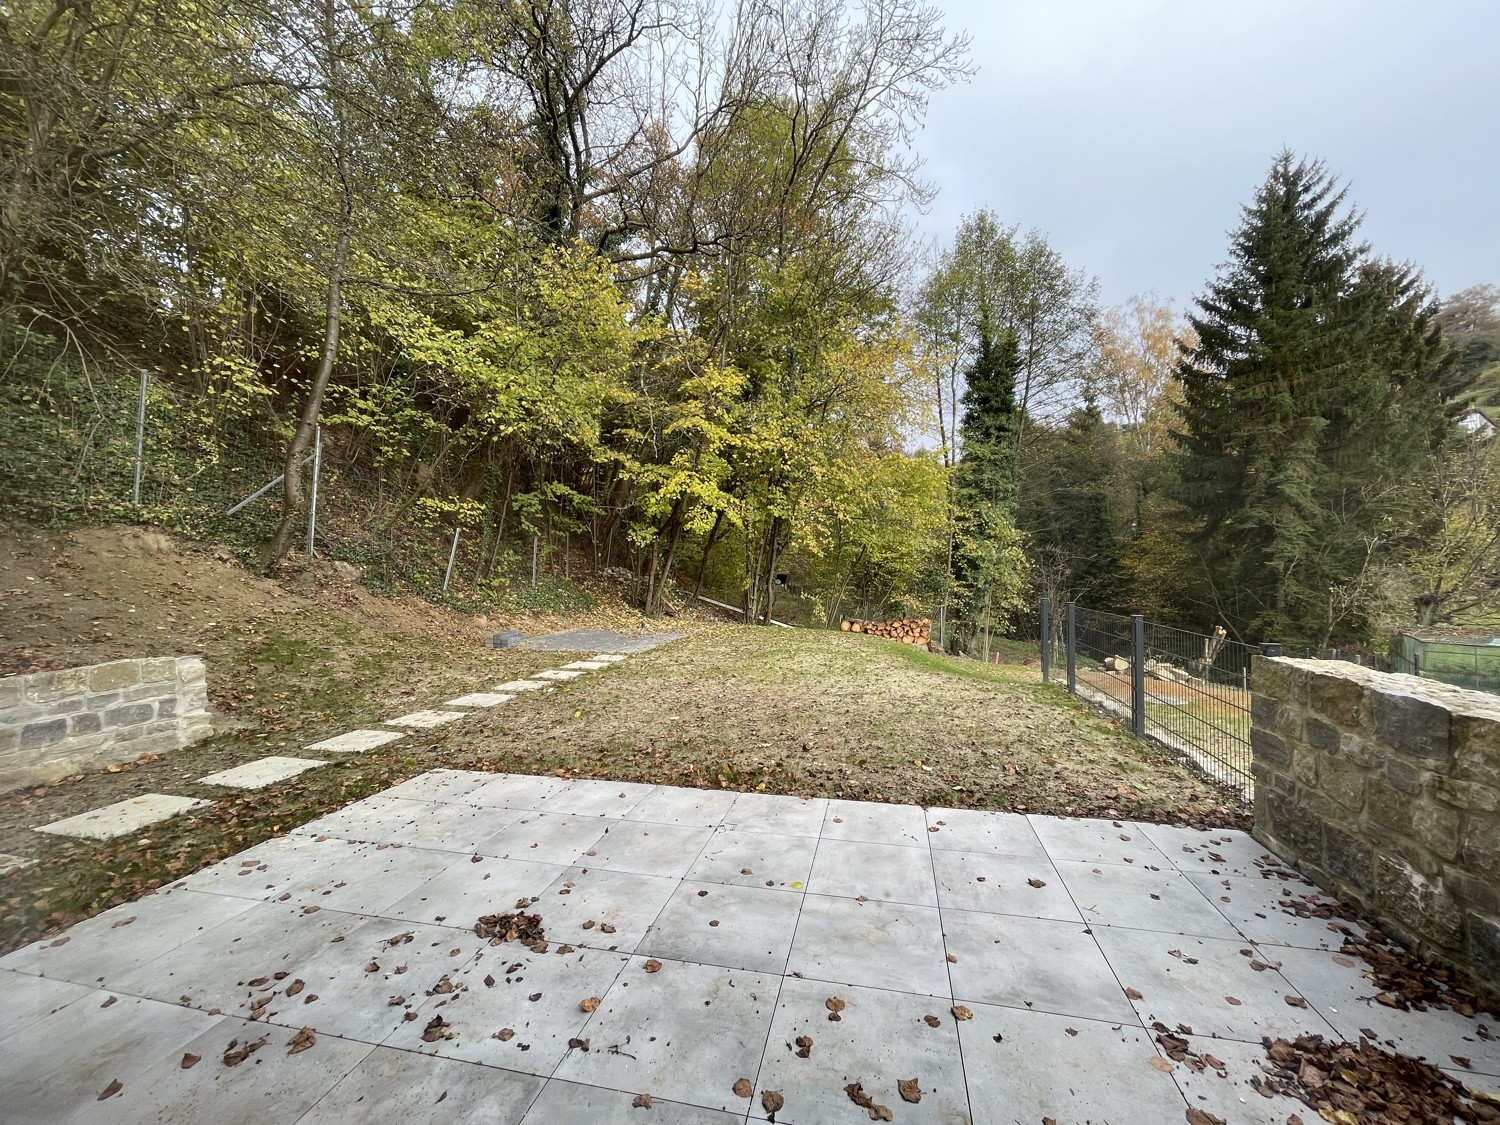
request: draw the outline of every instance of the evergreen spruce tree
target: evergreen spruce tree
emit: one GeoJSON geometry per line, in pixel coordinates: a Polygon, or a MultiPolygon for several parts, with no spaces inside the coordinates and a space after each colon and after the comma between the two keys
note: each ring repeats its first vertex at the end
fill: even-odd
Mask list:
{"type": "Polygon", "coordinates": [[[954,578],[960,593],[961,617],[966,632],[982,631],[982,657],[988,658],[989,640],[997,613],[1011,606],[996,604],[996,589],[1013,594],[1023,562],[1014,517],[1017,502],[1019,474],[1017,440],[1019,420],[1015,390],[1020,361],[1017,336],[1007,330],[996,340],[986,318],[981,319],[978,353],[966,376],[961,426],[962,456],[954,475],[958,533],[954,559],[954,578]]]}
{"type": "Polygon", "coordinates": [[[1214,605],[1199,608],[1225,620],[1240,636],[1320,646],[1336,635],[1359,636],[1359,587],[1383,546],[1383,512],[1392,485],[1443,442],[1446,432],[1443,401],[1448,363],[1427,292],[1413,270],[1372,259],[1357,237],[1359,217],[1345,209],[1345,191],[1322,167],[1284,152],[1278,157],[1230,243],[1230,259],[1190,317],[1200,344],[1185,355],[1178,371],[1182,392],[1177,433],[1178,499],[1189,515],[1214,605]]]}

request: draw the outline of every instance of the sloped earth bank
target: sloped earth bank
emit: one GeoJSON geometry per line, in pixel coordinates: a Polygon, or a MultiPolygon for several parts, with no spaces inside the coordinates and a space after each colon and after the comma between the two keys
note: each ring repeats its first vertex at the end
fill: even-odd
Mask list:
{"type": "Polygon", "coordinates": [[[587,624],[634,631],[663,628],[616,603],[584,616],[473,618],[415,600],[374,597],[337,564],[321,564],[280,584],[251,576],[226,553],[180,551],[167,536],[130,528],[11,536],[0,544],[0,671],[12,673],[131,656],[203,652],[222,733],[200,745],[130,767],[0,797],[0,851],[41,861],[0,881],[0,949],[50,932],[430,768],[483,769],[1208,825],[1244,827],[1249,810],[1235,799],[1016,665],[987,667],[853,634],[749,628],[673,619],[669,627],[690,637],[548,694],[530,693],[454,726],[415,734],[374,752],[343,757],[262,791],[237,791],[197,784],[194,779],[271,754],[296,754],[313,741],[569,661],[570,654],[483,648],[486,634],[507,627],[534,634],[587,624]],[[208,798],[214,805],[105,844],[41,836],[34,827],[148,791],[208,798]]]}

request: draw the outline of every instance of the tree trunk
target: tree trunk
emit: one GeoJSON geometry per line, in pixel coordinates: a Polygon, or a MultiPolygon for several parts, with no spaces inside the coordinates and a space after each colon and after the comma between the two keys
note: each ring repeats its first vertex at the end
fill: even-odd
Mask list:
{"type": "Polygon", "coordinates": [[[337,243],[329,277],[323,345],[314,381],[284,460],[283,501],[282,519],[262,561],[262,571],[270,573],[285,556],[307,505],[307,496],[303,483],[301,462],[313,440],[324,394],[336,361],[341,321],[341,290],[349,249],[347,214],[337,243]]]}
{"type": "Polygon", "coordinates": [[[705,577],[709,555],[715,543],[724,519],[723,510],[716,513],[715,521],[706,540],[697,575],[693,593],[695,600],[700,596],[705,577]]]}

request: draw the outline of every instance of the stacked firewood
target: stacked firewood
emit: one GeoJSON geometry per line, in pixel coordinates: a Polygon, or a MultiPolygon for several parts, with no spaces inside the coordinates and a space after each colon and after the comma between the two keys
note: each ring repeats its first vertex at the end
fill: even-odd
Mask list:
{"type": "Polygon", "coordinates": [[[926,645],[930,642],[931,626],[931,619],[907,619],[884,621],[864,621],[846,618],[841,621],[840,627],[841,631],[869,634],[895,640],[901,643],[916,645],[926,645]]]}

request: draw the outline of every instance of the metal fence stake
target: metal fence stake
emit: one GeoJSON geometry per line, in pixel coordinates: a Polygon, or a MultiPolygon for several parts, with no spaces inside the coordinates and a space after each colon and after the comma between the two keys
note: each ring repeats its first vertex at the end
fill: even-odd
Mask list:
{"type": "Polygon", "coordinates": [[[1076,694],[1076,652],[1077,648],[1076,639],[1076,603],[1070,600],[1066,605],[1065,614],[1066,648],[1066,672],[1067,690],[1071,693],[1076,694]]]}
{"type": "Polygon", "coordinates": [[[307,534],[307,553],[309,560],[315,556],[315,534],[321,459],[321,425],[315,427],[315,447],[313,459],[308,527],[307,534]]]}
{"type": "Polygon", "coordinates": [[[1051,660],[1051,637],[1050,598],[1043,597],[1040,601],[1041,664],[1041,673],[1044,684],[1050,682],[1051,660]]]}
{"type": "Polygon", "coordinates": [[[1138,614],[1131,617],[1132,627],[1132,654],[1131,658],[1132,698],[1131,705],[1133,729],[1137,737],[1144,737],[1146,728],[1145,699],[1145,642],[1144,617],[1138,614]]]}
{"type": "Polygon", "coordinates": [[[537,586],[539,555],[539,536],[533,535],[533,545],[531,571],[531,588],[537,586]]]}
{"type": "Polygon", "coordinates": [[[133,482],[133,504],[139,508],[143,466],[143,444],[149,375],[147,369],[140,369],[140,375],[133,482]]]}
{"type": "Polygon", "coordinates": [[[454,533],[444,580],[442,590],[445,594],[448,590],[450,580],[456,557],[456,553],[461,529],[456,527],[454,533]]]}

